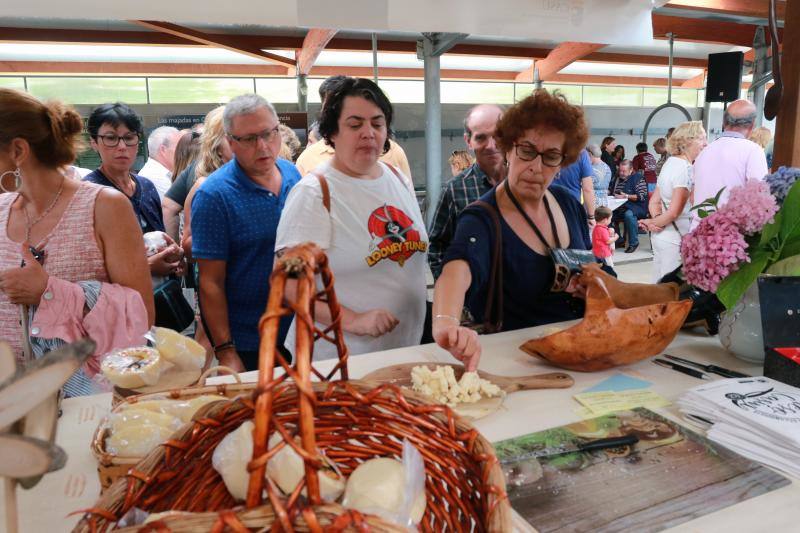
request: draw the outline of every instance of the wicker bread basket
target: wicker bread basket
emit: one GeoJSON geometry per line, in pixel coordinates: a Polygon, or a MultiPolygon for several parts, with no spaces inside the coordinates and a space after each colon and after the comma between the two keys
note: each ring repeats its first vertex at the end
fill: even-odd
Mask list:
{"type": "Polygon", "coordinates": [[[301,245],[284,254],[272,275],[269,305],[259,324],[261,335],[259,380],[251,395],[204,405],[185,426],[116,481],[93,508],[87,510],[74,532],[106,531],[134,507],[153,513],[167,510],[188,511],[189,515],[171,516],[133,531],[315,531],[360,531],[393,532],[406,530],[380,519],[321,500],[319,483],[320,451],[348,476],[360,463],[375,457],[400,457],[404,438],[409,440],[423,456],[426,476],[426,510],[418,527],[422,531],[509,531],[511,516],[503,475],[492,447],[478,431],[446,406],[430,404],[426,399],[392,385],[378,386],[368,382],[348,381],[347,356],[340,325],[341,315],[326,257],[314,245],[301,245]],[[246,420],[254,420],[253,459],[247,466],[250,476],[245,505],[236,502],[211,464],[211,456],[218,443],[246,420]],[[277,431],[282,437],[281,446],[290,446],[304,459],[305,475],[291,495],[285,496],[265,475],[266,466],[278,449],[267,450],[268,438],[277,431]],[[297,340],[295,364],[291,367],[275,349],[279,319],[292,311],[297,317],[297,340]],[[311,365],[311,352],[315,336],[336,344],[340,361],[329,374],[323,374],[311,365]],[[333,324],[323,331],[314,327],[313,306],[319,301],[329,304],[333,324]],[[288,276],[297,279],[297,303],[284,304],[284,288],[288,276]],[[315,295],[315,275],[319,272],[325,290],[315,295]],[[274,362],[284,367],[285,374],[275,377],[274,362]],[[312,374],[322,381],[311,383],[312,374]],[[331,381],[337,372],[341,380],[331,381]]]}
{"type": "MultiPolygon", "coordinates": [[[[231,398],[244,394],[251,394],[256,387],[255,383],[242,383],[237,373],[225,367],[214,367],[208,371],[225,370],[233,375],[238,383],[232,384],[222,384],[210,386],[196,386],[160,392],[127,397],[112,406],[112,413],[118,412],[130,405],[149,400],[171,399],[176,400],[187,400],[204,395],[219,395],[231,398]]],[[[98,463],[97,468],[101,486],[101,494],[115,481],[126,474],[129,469],[141,461],[142,457],[128,457],[115,455],[106,449],[106,440],[109,435],[108,416],[98,424],[93,436],[90,448],[98,463]]],[[[205,372],[201,378],[200,383],[204,382],[209,372],[205,372]]]]}

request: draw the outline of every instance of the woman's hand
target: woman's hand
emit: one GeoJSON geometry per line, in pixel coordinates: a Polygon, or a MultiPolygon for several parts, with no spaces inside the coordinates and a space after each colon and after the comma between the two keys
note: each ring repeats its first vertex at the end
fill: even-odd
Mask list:
{"type": "Polygon", "coordinates": [[[25,266],[0,272],[0,290],[4,292],[13,304],[36,305],[40,303],[41,298],[47,287],[49,276],[42,266],[32,254],[26,241],[22,246],[22,253],[25,266]]]}
{"type": "Polygon", "coordinates": [[[356,335],[365,336],[379,337],[393,330],[399,324],[399,320],[389,311],[384,309],[375,309],[360,313],[353,313],[351,317],[343,322],[343,329],[356,335]]]}
{"type": "Polygon", "coordinates": [[[653,221],[653,219],[643,219],[638,222],[639,227],[645,230],[650,232],[657,233],[663,230],[663,227],[656,225],[653,221]]]}
{"type": "Polygon", "coordinates": [[[460,361],[464,364],[466,371],[473,371],[477,370],[481,354],[481,346],[476,332],[470,329],[457,324],[434,320],[432,332],[435,341],[438,345],[452,354],[454,358],[460,361]]]}

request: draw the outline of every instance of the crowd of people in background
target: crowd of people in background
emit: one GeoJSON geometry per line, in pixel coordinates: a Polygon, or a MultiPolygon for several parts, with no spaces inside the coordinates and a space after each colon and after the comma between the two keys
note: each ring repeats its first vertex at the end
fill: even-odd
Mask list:
{"type": "MultiPolygon", "coordinates": [[[[160,318],[153,303],[161,279],[183,279],[183,286],[195,289],[195,338],[207,348],[208,357],[237,370],[254,370],[258,364],[258,321],[266,306],[271,268],[284,249],[303,242],[314,242],[328,254],[343,312],[342,325],[351,355],[435,341],[472,370],[480,358],[480,340],[468,320],[490,332],[514,329],[581,317],[584,307],[579,291],[559,289],[550,253],[557,248],[587,249],[612,274],[614,248],[636,252],[641,231],[651,233],[655,281],[680,267],[680,241],[695,223],[690,207],[732,187],[767,175],[771,135],[767,128],[755,128],[755,106],[742,99],[726,107],[722,136],[710,144],[700,121],[680,123],[652,143],[637,142],[632,159],[612,135],[592,144],[583,111],[560,95],[538,90],[507,109],[486,103],[471,108],[464,119],[464,149],[453,151],[447,161],[451,170],[427,227],[415,193],[407,155],[392,137],[393,106],[377,84],[365,79],[333,76],[320,85],[321,111],[309,129],[305,149],[294,131],[281,123],[273,106],[257,94],[242,95],[208,113],[203,123],[184,130],[162,125],[146,135],[141,117],[126,103],[107,103],[94,109],[86,122],[90,147],[99,154],[100,166],[87,172],[72,166],[80,149],[81,117],[67,105],[44,103],[16,90],[0,89],[0,193],[0,250],[0,337],[9,341],[20,359],[36,358],[47,350],[89,334],[99,342],[96,356],[67,385],[68,395],[92,393],[100,358],[113,348],[129,346],[160,318]],[[163,232],[164,245],[147,257],[142,250],[143,235],[163,232]],[[146,143],[148,158],[139,172],[133,169],[141,143],[146,143]],[[435,282],[434,299],[426,305],[428,268],[435,282]]],[[[280,328],[279,342],[290,359],[294,343],[292,316],[280,328]]],[[[332,320],[321,305],[315,318],[323,327],[332,320]]],[[[332,357],[334,352],[320,345],[317,357],[332,357]]]]}

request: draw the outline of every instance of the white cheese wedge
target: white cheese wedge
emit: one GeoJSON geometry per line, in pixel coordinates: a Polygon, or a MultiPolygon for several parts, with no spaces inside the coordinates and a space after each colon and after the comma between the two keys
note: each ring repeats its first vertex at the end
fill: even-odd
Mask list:
{"type": "Polygon", "coordinates": [[[182,370],[200,369],[204,366],[206,359],[206,351],[204,347],[192,339],[168,328],[156,327],[154,336],[156,348],[164,359],[182,370]]]}

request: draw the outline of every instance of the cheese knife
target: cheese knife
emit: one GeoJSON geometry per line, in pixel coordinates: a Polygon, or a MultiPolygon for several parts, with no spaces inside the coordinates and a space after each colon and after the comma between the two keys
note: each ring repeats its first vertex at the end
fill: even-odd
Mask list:
{"type": "Polygon", "coordinates": [[[573,443],[550,447],[545,448],[517,456],[505,458],[500,461],[502,463],[510,463],[524,460],[532,458],[545,458],[564,454],[580,452],[587,452],[618,447],[635,445],[639,440],[637,436],[633,434],[626,435],[599,439],[589,441],[578,444],[573,443]]]}

